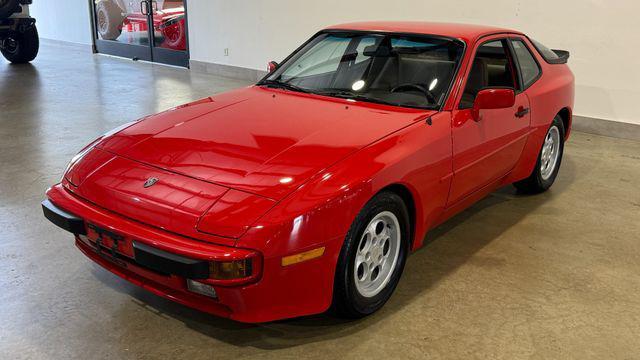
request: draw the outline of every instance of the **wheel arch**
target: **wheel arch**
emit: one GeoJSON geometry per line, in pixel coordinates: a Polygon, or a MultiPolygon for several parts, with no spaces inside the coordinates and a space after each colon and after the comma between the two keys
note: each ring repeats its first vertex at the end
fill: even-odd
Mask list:
{"type": "Polygon", "coordinates": [[[403,201],[408,210],[409,216],[409,226],[410,232],[409,237],[410,241],[410,248],[413,248],[416,240],[415,238],[416,230],[416,202],[413,194],[409,188],[405,185],[400,183],[394,183],[384,187],[376,193],[376,195],[380,193],[385,191],[394,193],[400,197],[403,201]]]}
{"type": "Polygon", "coordinates": [[[561,118],[563,122],[565,133],[565,140],[568,139],[569,135],[571,131],[572,121],[572,112],[570,108],[569,107],[565,107],[559,111],[557,115],[559,115],[561,118]]]}

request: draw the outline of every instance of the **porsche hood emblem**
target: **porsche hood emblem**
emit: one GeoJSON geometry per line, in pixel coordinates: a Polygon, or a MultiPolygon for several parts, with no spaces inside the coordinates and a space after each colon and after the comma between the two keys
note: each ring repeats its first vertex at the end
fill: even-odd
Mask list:
{"type": "Polygon", "coordinates": [[[158,178],[152,177],[148,179],[147,179],[145,183],[144,184],[144,188],[148,188],[152,186],[158,182],[159,180],[158,178]]]}

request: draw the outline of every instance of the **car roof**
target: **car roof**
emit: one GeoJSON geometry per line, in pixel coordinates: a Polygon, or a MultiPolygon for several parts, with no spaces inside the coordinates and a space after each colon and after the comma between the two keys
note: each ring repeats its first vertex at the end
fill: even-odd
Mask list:
{"type": "Polygon", "coordinates": [[[468,41],[474,41],[479,38],[488,35],[499,33],[509,33],[522,34],[521,32],[499,27],[465,24],[428,22],[406,21],[377,21],[373,22],[357,22],[334,25],[325,29],[328,30],[347,30],[388,32],[409,33],[435,35],[456,38],[468,41]]]}

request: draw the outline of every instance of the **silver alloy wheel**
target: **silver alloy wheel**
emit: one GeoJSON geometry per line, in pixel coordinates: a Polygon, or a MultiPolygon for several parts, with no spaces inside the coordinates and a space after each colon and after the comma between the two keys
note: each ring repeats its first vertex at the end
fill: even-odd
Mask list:
{"type": "Polygon", "coordinates": [[[543,180],[547,180],[550,178],[554,171],[559,159],[561,141],[559,128],[554,125],[549,130],[545,139],[541,154],[540,169],[541,176],[543,180]]]}
{"type": "Polygon", "coordinates": [[[385,211],[376,215],[367,225],[358,245],[354,267],[354,275],[356,288],[360,295],[370,298],[375,296],[383,290],[389,282],[397,264],[400,251],[401,239],[400,225],[396,215],[389,211],[385,211]]]}

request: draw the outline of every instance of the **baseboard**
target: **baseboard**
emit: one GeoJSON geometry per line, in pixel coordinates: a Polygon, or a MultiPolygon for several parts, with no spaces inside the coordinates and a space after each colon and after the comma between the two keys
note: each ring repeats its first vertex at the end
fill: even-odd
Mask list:
{"type": "Polygon", "coordinates": [[[640,141],[640,124],[635,124],[601,119],[574,115],[573,119],[572,128],[575,131],[626,139],[640,141]]]}
{"type": "Polygon", "coordinates": [[[40,42],[44,44],[53,46],[62,47],[79,50],[80,51],[92,53],[93,49],[91,44],[87,44],[71,42],[53,39],[44,38],[40,38],[40,42]]]}
{"type": "Polygon", "coordinates": [[[206,73],[226,77],[244,80],[257,81],[264,77],[268,73],[264,71],[229,65],[212,63],[193,60],[190,60],[190,69],[193,71],[206,73]]]}

